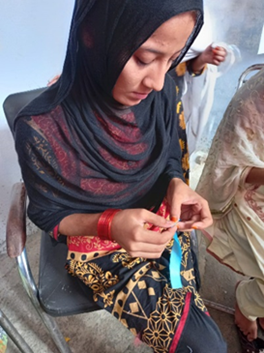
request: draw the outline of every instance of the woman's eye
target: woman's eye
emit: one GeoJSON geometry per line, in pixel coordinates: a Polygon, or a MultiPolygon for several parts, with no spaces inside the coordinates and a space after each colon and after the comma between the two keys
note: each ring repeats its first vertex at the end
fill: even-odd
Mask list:
{"type": "Polygon", "coordinates": [[[136,58],[137,64],[141,66],[145,66],[151,63],[147,62],[146,62],[140,59],[141,58],[136,58]]]}

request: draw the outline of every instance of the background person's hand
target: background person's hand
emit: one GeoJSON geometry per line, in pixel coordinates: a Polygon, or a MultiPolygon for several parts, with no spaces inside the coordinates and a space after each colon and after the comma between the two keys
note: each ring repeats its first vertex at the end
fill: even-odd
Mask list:
{"type": "Polygon", "coordinates": [[[204,64],[212,64],[217,66],[221,64],[226,59],[227,53],[226,49],[220,46],[218,46],[214,48],[210,45],[200,54],[201,60],[203,60],[204,64]]]}
{"type": "Polygon", "coordinates": [[[145,209],[126,209],[128,210],[123,210],[117,213],[113,219],[111,227],[111,237],[133,257],[154,258],[159,258],[164,250],[166,246],[173,237],[178,227],[172,222],[145,209]],[[162,233],[146,229],[145,223],[150,223],[154,225],[165,229],[162,233]]]}

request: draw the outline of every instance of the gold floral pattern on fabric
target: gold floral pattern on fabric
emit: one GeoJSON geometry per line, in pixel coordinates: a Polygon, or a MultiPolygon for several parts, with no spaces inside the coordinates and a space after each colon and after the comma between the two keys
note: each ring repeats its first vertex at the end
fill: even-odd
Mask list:
{"type": "Polygon", "coordinates": [[[196,281],[195,276],[195,272],[193,267],[190,267],[190,261],[192,261],[190,251],[189,252],[191,245],[191,237],[189,232],[183,232],[179,234],[178,238],[181,246],[182,254],[181,265],[181,269],[180,273],[182,277],[187,282],[189,286],[195,286],[196,281]]]}
{"type": "Polygon", "coordinates": [[[206,312],[207,312],[207,309],[205,305],[204,304],[203,300],[197,291],[195,291],[193,292],[194,296],[194,301],[196,305],[201,311],[206,312]]]}
{"type": "Polygon", "coordinates": [[[179,123],[180,127],[184,130],[186,129],[186,125],[183,110],[179,115],[179,123]]]}
{"type": "Polygon", "coordinates": [[[94,295],[93,296],[94,301],[97,302],[99,295],[103,300],[104,304],[104,308],[113,304],[113,297],[115,292],[113,289],[111,292],[105,293],[105,291],[111,287],[119,282],[118,276],[113,274],[109,271],[104,272],[96,263],[81,263],[77,261],[70,261],[70,265],[71,273],[78,277],[80,279],[93,290],[94,295]]]}
{"type": "Polygon", "coordinates": [[[115,242],[104,239],[102,239],[97,236],[68,236],[67,239],[67,244],[70,252],[88,253],[94,251],[108,251],[120,249],[121,247],[115,242]]]}
{"type": "Polygon", "coordinates": [[[188,253],[183,251],[182,249],[182,258],[181,263],[184,269],[186,268],[188,261],[188,253]]]}
{"type": "Polygon", "coordinates": [[[184,141],[181,139],[179,139],[179,142],[181,150],[184,150],[185,146],[185,141],[184,141]]]}
{"type": "Polygon", "coordinates": [[[173,80],[174,80],[175,84],[177,100],[176,109],[176,113],[178,121],[178,134],[179,142],[182,153],[182,162],[183,176],[188,186],[189,184],[189,163],[187,163],[187,158],[189,158],[187,142],[186,130],[186,126],[183,107],[181,99],[184,87],[184,75],[187,71],[187,67],[186,63],[180,63],[176,68],[171,74],[173,80]]]}
{"type": "MultiPolygon", "coordinates": [[[[116,294],[115,303],[113,307],[112,314],[114,314],[116,318],[122,321],[129,317],[140,316],[146,321],[148,318],[148,313],[145,313],[144,306],[140,303],[139,298],[139,292],[143,293],[143,295],[146,291],[148,296],[155,296],[155,289],[152,287],[148,287],[145,277],[150,270],[152,274],[150,263],[144,262],[141,267],[134,272],[132,277],[130,277],[126,284],[125,288],[124,288],[116,294]],[[126,309],[129,308],[129,310],[126,309]]],[[[153,278],[157,279],[158,275],[154,275],[153,278]]]]}
{"type": "Polygon", "coordinates": [[[187,153],[183,155],[182,160],[182,166],[183,170],[185,170],[189,169],[189,157],[188,153],[187,153]]]}
{"type": "Polygon", "coordinates": [[[194,269],[190,269],[186,271],[186,270],[180,272],[181,275],[187,282],[192,283],[190,282],[195,281],[195,276],[194,269]]]}
{"type": "Polygon", "coordinates": [[[119,253],[113,256],[113,257],[112,261],[115,263],[121,262],[123,267],[125,267],[129,269],[133,268],[136,265],[141,263],[141,262],[145,260],[142,258],[135,258],[131,257],[128,253],[124,252],[125,253],[119,253]]]}
{"type": "Polygon", "coordinates": [[[166,250],[168,250],[170,253],[174,242],[174,239],[171,239],[168,244],[167,243],[166,250]]]}
{"type": "Polygon", "coordinates": [[[186,62],[183,62],[176,66],[175,71],[177,75],[178,76],[182,76],[186,73],[187,69],[187,67],[186,62]]]}
{"type": "Polygon", "coordinates": [[[156,306],[156,310],[152,312],[148,320],[147,328],[143,332],[142,336],[144,340],[149,346],[153,348],[155,353],[166,353],[168,352],[178,324],[181,318],[183,309],[185,304],[185,299],[186,293],[191,290],[188,288],[181,289],[176,291],[166,285],[164,289],[163,295],[158,301],[156,306]]]}
{"type": "Polygon", "coordinates": [[[180,242],[181,248],[183,253],[188,251],[190,247],[191,243],[191,237],[189,232],[183,232],[178,235],[178,237],[180,242]]]}
{"type": "Polygon", "coordinates": [[[195,278],[190,247],[191,242],[189,232],[179,233],[179,239],[182,250],[181,275],[185,284],[184,287],[176,290],[171,288],[167,277],[168,261],[173,241],[168,244],[161,259],[151,261],[141,258],[132,258],[125,252],[117,251],[99,258],[95,258],[89,262],[81,262],[73,260],[68,260],[67,264],[67,268],[69,272],[78,277],[92,290],[94,300],[101,307],[106,309],[128,328],[132,333],[141,337],[141,340],[148,344],[152,348],[155,353],[167,353],[171,344],[181,318],[182,313],[185,305],[185,297],[188,292],[192,293],[195,305],[202,311],[207,311],[200,296],[195,289],[195,278]]]}
{"type": "Polygon", "coordinates": [[[184,269],[188,268],[187,267],[189,254],[190,242],[190,234],[187,232],[183,232],[185,233],[181,233],[178,238],[181,246],[182,253],[182,257],[181,264],[184,269]]]}

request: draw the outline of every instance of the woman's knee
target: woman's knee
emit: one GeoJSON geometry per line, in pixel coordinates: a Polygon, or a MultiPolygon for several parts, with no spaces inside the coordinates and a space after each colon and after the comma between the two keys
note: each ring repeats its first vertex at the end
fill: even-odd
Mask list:
{"type": "Polygon", "coordinates": [[[196,353],[227,353],[227,345],[222,336],[220,336],[210,335],[206,337],[202,337],[191,332],[190,333],[190,334],[183,337],[180,341],[178,346],[175,351],[175,353],[191,353],[189,352],[196,353]]]}
{"type": "Polygon", "coordinates": [[[191,352],[198,353],[227,353],[227,345],[218,327],[211,317],[209,316],[194,305],[192,305],[187,321],[177,348],[174,352],[181,353],[187,353],[191,352]]]}

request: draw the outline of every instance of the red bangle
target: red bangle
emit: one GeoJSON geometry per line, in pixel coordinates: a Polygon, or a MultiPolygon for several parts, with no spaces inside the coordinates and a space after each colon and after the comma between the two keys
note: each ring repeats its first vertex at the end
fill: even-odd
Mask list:
{"type": "Polygon", "coordinates": [[[53,235],[54,239],[58,241],[58,238],[60,234],[58,230],[59,226],[59,224],[55,226],[53,230],[53,235]]]}
{"type": "Polygon", "coordinates": [[[111,236],[111,229],[112,221],[115,215],[120,211],[122,211],[119,209],[108,209],[103,212],[98,221],[97,228],[97,234],[100,238],[105,239],[112,241],[113,241],[112,237],[111,236]]]}

